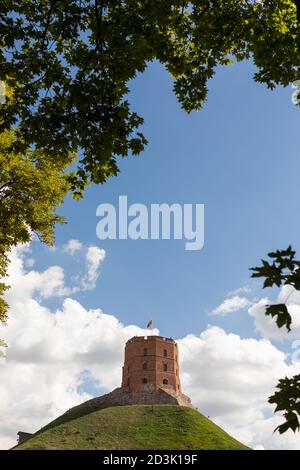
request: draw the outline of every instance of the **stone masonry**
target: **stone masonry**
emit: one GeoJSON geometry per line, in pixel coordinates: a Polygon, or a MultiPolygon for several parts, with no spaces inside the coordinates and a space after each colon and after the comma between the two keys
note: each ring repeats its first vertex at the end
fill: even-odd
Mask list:
{"type": "Polygon", "coordinates": [[[181,393],[176,393],[170,388],[163,388],[155,390],[138,392],[131,392],[125,387],[120,387],[115,389],[111,392],[102,396],[91,399],[86,402],[71,409],[67,413],[79,411],[82,409],[83,413],[92,412],[97,410],[114,406],[139,405],[175,405],[193,408],[189,397],[181,393]]]}

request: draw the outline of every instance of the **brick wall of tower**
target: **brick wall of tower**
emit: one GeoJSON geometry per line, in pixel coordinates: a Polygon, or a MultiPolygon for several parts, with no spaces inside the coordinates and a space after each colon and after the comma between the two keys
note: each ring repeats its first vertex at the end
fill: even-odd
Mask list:
{"type": "Polygon", "coordinates": [[[127,342],[125,348],[125,359],[123,368],[122,383],[122,387],[128,387],[130,391],[135,392],[150,390],[156,390],[159,388],[170,388],[176,392],[181,392],[179,372],[178,349],[176,342],[172,339],[158,336],[150,336],[146,337],[134,337],[127,342]]]}

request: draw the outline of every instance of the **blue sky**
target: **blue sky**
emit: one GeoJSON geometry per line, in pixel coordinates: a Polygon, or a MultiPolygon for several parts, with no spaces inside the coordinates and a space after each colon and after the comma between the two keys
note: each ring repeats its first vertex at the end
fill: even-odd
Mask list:
{"type": "MultiPolygon", "coordinates": [[[[89,188],[83,201],[78,202],[68,199],[63,210],[69,224],[57,228],[57,243],[61,245],[71,238],[79,239],[85,244],[95,244],[105,249],[106,255],[97,289],[77,296],[87,308],[101,307],[104,311],[115,315],[126,324],[134,323],[144,327],[149,318],[153,318],[155,327],[159,328],[162,334],[177,337],[191,332],[198,333],[211,322],[243,336],[253,335],[253,322],[244,311],[225,318],[208,317],[208,312],[220,304],[228,292],[250,283],[249,267],[257,265],[262,257],[273,248],[286,248],[290,242],[299,251],[298,184],[300,170],[299,147],[298,143],[299,111],[291,102],[292,88],[269,90],[252,80],[254,69],[251,63],[243,63],[220,69],[209,85],[208,101],[202,110],[188,115],[181,108],[172,90],[172,81],[161,65],[154,63],[132,83],[130,97],[132,108],[145,118],[143,130],[150,143],[139,157],[119,159],[120,174],[104,185],[89,188]],[[148,205],[152,203],[205,203],[205,244],[201,251],[184,251],[184,241],[148,240],[114,240],[98,241],[95,230],[98,219],[95,214],[97,205],[106,202],[117,205],[119,195],[127,195],[129,204],[139,202],[148,205]]],[[[49,265],[49,253],[40,246],[37,267],[49,265]]],[[[74,261],[66,259],[67,267],[73,275],[74,261]]],[[[263,295],[257,288],[257,296],[263,295]]]]}

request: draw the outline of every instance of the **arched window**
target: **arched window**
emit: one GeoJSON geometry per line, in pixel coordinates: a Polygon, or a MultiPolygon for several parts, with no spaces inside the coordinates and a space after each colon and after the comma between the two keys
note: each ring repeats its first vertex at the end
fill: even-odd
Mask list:
{"type": "Polygon", "coordinates": [[[143,365],[143,370],[147,370],[147,362],[144,362],[143,365]]]}
{"type": "Polygon", "coordinates": [[[166,371],[168,370],[168,368],[167,364],[164,363],[163,366],[163,370],[166,371]]]}
{"type": "Polygon", "coordinates": [[[146,356],[148,355],[148,349],[146,348],[144,348],[144,352],[143,355],[146,356]]]}
{"type": "Polygon", "coordinates": [[[147,378],[143,378],[142,382],[144,383],[142,384],[147,384],[147,378]]]}
{"type": "Polygon", "coordinates": [[[167,379],[163,379],[163,383],[164,385],[168,385],[168,380],[167,379]]]}
{"type": "Polygon", "coordinates": [[[165,348],[163,352],[164,357],[167,357],[167,351],[165,348]]]}

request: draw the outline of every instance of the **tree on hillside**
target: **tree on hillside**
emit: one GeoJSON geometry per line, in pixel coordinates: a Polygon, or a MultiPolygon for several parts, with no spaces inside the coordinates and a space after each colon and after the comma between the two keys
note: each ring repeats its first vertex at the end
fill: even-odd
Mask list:
{"type": "MultiPolygon", "coordinates": [[[[269,253],[268,256],[270,260],[262,260],[262,266],[250,269],[253,271],[252,277],[256,278],[265,277],[264,288],[275,286],[279,287],[286,286],[291,286],[291,290],[285,302],[286,303],[273,304],[266,307],[265,314],[273,318],[279,328],[285,327],[290,333],[292,325],[292,318],[289,312],[287,302],[289,297],[296,291],[300,291],[300,260],[295,259],[296,252],[289,245],[288,249],[269,253]]],[[[300,373],[291,378],[286,377],[280,380],[273,395],[269,399],[269,403],[276,405],[275,412],[282,412],[285,419],[283,423],[276,428],[281,434],[290,429],[294,431],[300,431],[300,373]]]]}

